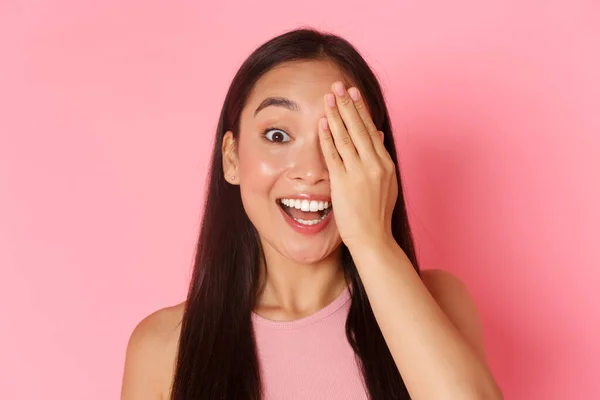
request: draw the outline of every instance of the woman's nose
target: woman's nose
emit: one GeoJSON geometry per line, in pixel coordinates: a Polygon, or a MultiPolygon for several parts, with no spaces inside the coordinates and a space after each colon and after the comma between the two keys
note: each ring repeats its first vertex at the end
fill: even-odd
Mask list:
{"type": "Polygon", "coordinates": [[[328,172],[318,138],[317,140],[304,143],[293,156],[291,162],[287,175],[289,179],[296,180],[303,180],[306,184],[313,185],[329,178],[328,172]]]}

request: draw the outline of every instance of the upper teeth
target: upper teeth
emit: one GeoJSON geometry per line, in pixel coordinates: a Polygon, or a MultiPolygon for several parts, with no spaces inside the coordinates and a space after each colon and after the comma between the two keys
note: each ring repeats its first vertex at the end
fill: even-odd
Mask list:
{"type": "Polygon", "coordinates": [[[289,207],[292,207],[306,212],[310,211],[312,212],[321,211],[329,208],[329,201],[317,201],[313,200],[311,201],[307,200],[291,199],[281,199],[281,203],[289,207]]]}

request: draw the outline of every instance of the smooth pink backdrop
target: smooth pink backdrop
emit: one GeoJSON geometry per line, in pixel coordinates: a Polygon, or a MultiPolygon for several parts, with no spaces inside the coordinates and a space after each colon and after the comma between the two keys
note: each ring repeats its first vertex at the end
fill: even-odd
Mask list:
{"type": "Polygon", "coordinates": [[[600,399],[599,233],[600,215],[600,13],[597,1],[370,1],[366,2],[196,1],[2,1],[0,7],[0,399],[117,399],[119,395],[125,349],[131,329],[149,312],[184,300],[199,222],[209,153],[217,118],[228,85],[239,64],[257,45],[279,33],[305,24],[344,35],[363,52],[381,78],[393,118],[410,214],[423,267],[451,270],[469,284],[484,321],[489,361],[508,399],[600,399]]]}

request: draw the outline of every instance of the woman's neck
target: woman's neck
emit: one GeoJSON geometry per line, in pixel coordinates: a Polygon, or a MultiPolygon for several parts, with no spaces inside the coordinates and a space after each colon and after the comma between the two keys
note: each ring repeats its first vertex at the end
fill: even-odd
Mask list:
{"type": "Polygon", "coordinates": [[[347,285],[343,269],[340,260],[341,251],[339,249],[326,258],[315,263],[305,264],[296,262],[285,257],[273,249],[264,246],[265,258],[261,264],[259,286],[262,290],[258,293],[255,312],[269,319],[282,320],[291,320],[304,317],[323,308],[332,301],[345,289],[347,285]]]}

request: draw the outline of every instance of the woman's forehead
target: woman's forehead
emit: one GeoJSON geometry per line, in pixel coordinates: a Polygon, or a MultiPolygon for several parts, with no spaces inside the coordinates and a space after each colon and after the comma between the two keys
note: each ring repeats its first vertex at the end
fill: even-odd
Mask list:
{"type": "Polygon", "coordinates": [[[265,73],[255,84],[245,104],[250,108],[255,108],[266,99],[272,97],[279,97],[289,99],[301,103],[322,103],[322,97],[331,90],[331,85],[336,81],[342,81],[348,84],[348,80],[341,70],[333,63],[329,61],[298,61],[282,64],[265,73]]]}

